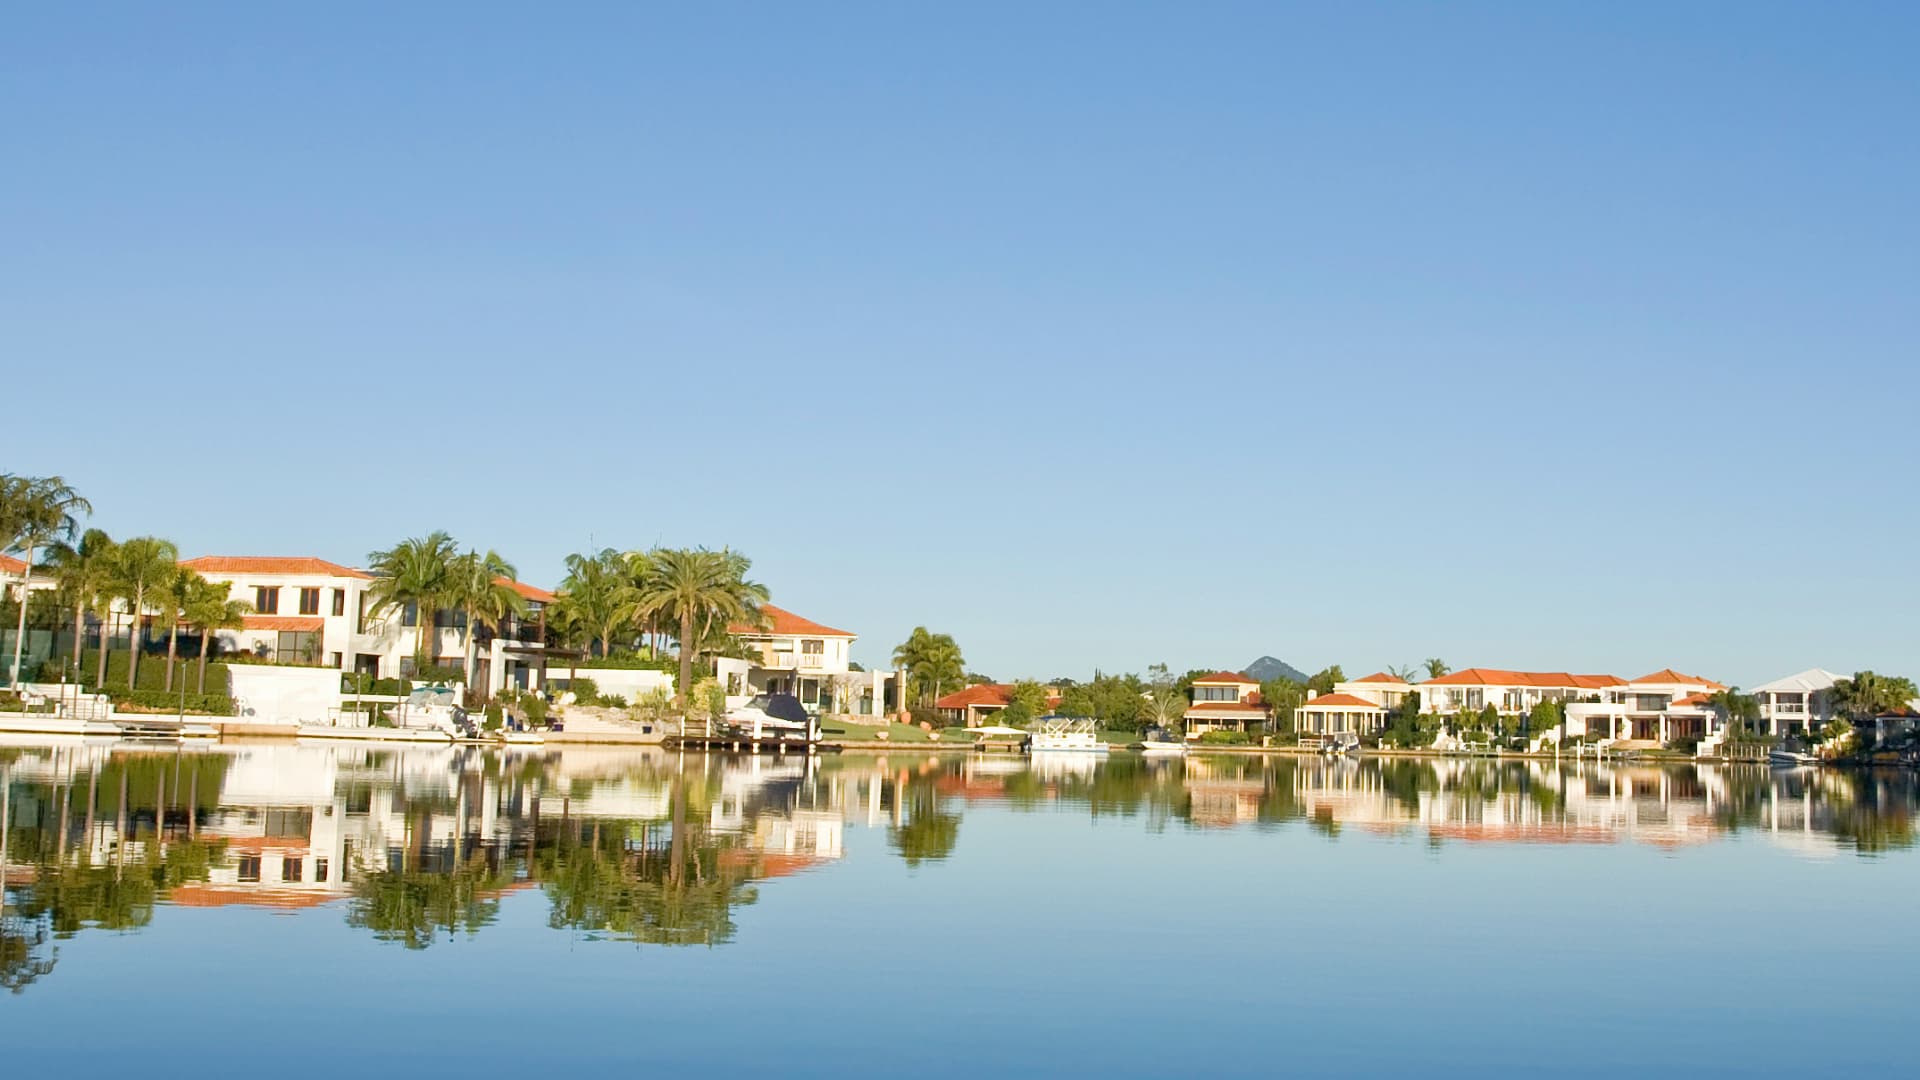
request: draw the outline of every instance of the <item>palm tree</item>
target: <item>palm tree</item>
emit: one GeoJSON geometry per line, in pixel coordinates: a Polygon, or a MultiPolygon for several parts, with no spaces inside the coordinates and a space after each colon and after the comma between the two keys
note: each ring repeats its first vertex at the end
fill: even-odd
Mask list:
{"type": "Polygon", "coordinates": [[[171,542],[155,537],[133,537],[117,546],[114,559],[115,578],[120,596],[129,600],[133,626],[127,683],[130,690],[137,686],[137,674],[142,642],[141,622],[149,597],[164,590],[178,571],[178,549],[171,542]]]}
{"type": "Polygon", "coordinates": [[[907,640],[895,649],[892,659],[895,666],[907,671],[923,702],[938,699],[945,684],[959,684],[965,677],[965,665],[961,650],[951,635],[931,633],[923,625],[914,629],[907,640]]]}
{"type": "Polygon", "coordinates": [[[252,606],[244,601],[230,598],[229,586],[225,583],[208,581],[196,574],[183,606],[186,621],[201,633],[201,645],[197,665],[197,694],[204,695],[206,670],[211,648],[218,630],[243,627],[246,615],[252,612],[252,606]]]}
{"type": "MultiPolygon", "coordinates": [[[[72,651],[72,666],[77,681],[83,653],[85,616],[90,611],[98,611],[111,601],[112,561],[115,544],[104,530],[88,529],[76,544],[56,543],[50,549],[46,560],[53,569],[62,595],[74,608],[74,641],[72,651]]],[[[103,616],[102,645],[105,649],[105,620],[103,616]]]]}
{"type": "Polygon", "coordinates": [[[377,618],[394,608],[412,605],[416,612],[416,639],[414,657],[417,670],[429,666],[434,656],[429,649],[430,637],[435,634],[436,616],[447,592],[451,567],[457,555],[457,545],[445,531],[436,531],[423,538],[408,538],[390,549],[370,553],[369,560],[374,579],[366,594],[370,599],[369,614],[377,618]]]}
{"type": "Polygon", "coordinates": [[[180,658],[180,619],[186,610],[186,602],[194,590],[194,582],[203,582],[208,579],[178,565],[173,570],[173,576],[162,582],[159,596],[167,606],[167,683],[164,690],[173,690],[173,661],[180,658]]]}
{"type": "Polygon", "coordinates": [[[1727,743],[1736,744],[1744,742],[1758,716],[1757,700],[1751,695],[1741,693],[1737,687],[1730,687],[1712,694],[1710,701],[1724,718],[1727,743]]]}
{"type": "Polygon", "coordinates": [[[7,550],[22,550],[25,567],[21,575],[19,620],[10,671],[10,683],[18,684],[24,645],[29,588],[33,572],[35,551],[56,542],[71,540],[77,529],[76,513],[91,514],[91,505],[59,476],[39,478],[17,477],[9,474],[0,478],[0,528],[7,550]]]}
{"type": "Polygon", "coordinates": [[[1385,669],[1387,673],[1406,683],[1412,683],[1416,681],[1421,669],[1411,665],[1390,665],[1385,669]]]}
{"type": "Polygon", "coordinates": [[[664,617],[678,622],[679,677],[675,689],[683,713],[689,703],[693,668],[703,635],[713,627],[737,624],[756,625],[762,621],[761,606],[769,597],[767,588],[744,577],[751,564],[745,556],[728,550],[695,549],[653,551],[650,574],[638,589],[633,611],[642,617],[664,617]]]}
{"type": "Polygon", "coordinates": [[[1439,678],[1448,674],[1451,670],[1450,666],[1443,660],[1437,657],[1427,659],[1424,663],[1429,679],[1439,678]]]}
{"type": "Polygon", "coordinates": [[[556,606],[563,608],[563,616],[585,625],[599,639],[601,657],[610,655],[615,635],[634,607],[636,590],[629,571],[630,559],[609,548],[594,555],[570,554],[566,559],[567,574],[559,586],[556,606]]]}
{"type": "Polygon", "coordinates": [[[517,575],[515,568],[494,551],[490,550],[483,556],[472,550],[456,559],[450,567],[446,600],[466,615],[462,644],[464,684],[472,691],[474,676],[473,634],[476,624],[485,626],[494,633],[508,616],[525,614],[527,607],[526,601],[508,582],[517,575]]]}

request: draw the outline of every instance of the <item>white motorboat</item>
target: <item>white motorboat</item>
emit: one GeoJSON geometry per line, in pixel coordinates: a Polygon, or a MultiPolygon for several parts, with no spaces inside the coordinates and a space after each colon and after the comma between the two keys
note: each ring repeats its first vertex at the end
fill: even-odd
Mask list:
{"type": "Polygon", "coordinates": [[[1140,752],[1147,756],[1183,756],[1189,751],[1186,743],[1181,741],[1161,740],[1148,740],[1140,745],[1140,752]]]}
{"type": "Polygon", "coordinates": [[[1099,740],[1097,723],[1093,720],[1055,717],[1043,717],[1038,720],[1032,732],[1029,748],[1032,753],[1064,751],[1102,753],[1108,750],[1107,745],[1099,740]]]}
{"type": "Polygon", "coordinates": [[[727,724],[744,732],[756,739],[764,737],[802,738],[815,739],[816,724],[795,696],[787,694],[759,694],[742,705],[727,711],[724,718],[727,724]]]}
{"type": "Polygon", "coordinates": [[[1812,755],[1797,751],[1780,748],[1776,748],[1769,751],[1768,762],[1771,766],[1789,768],[1808,766],[1818,764],[1819,759],[1812,755]]]}

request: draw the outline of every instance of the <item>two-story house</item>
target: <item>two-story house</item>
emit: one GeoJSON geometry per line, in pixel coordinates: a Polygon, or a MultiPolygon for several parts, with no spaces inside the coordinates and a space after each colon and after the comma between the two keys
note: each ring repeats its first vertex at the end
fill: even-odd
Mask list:
{"type": "Polygon", "coordinates": [[[1247,731],[1251,725],[1265,722],[1270,717],[1269,709],[1261,700],[1258,681],[1242,674],[1220,671],[1193,680],[1190,704],[1184,714],[1185,738],[1194,740],[1211,731],[1247,731]]]}
{"type": "Polygon", "coordinates": [[[1842,676],[1823,669],[1815,668],[1756,686],[1752,692],[1757,702],[1760,728],[1768,735],[1774,737],[1819,732],[1833,719],[1832,688],[1842,676]]]}
{"type": "Polygon", "coordinates": [[[778,693],[794,695],[810,712],[865,713],[878,697],[885,673],[853,673],[851,665],[851,649],[858,635],[815,622],[769,603],[762,606],[764,625],[759,627],[737,625],[729,628],[753,654],[746,665],[743,687],[728,687],[730,696],[778,693]]]}

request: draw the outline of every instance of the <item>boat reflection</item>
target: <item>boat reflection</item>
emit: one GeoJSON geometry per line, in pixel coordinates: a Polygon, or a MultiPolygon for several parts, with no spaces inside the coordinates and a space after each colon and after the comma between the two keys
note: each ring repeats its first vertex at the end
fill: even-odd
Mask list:
{"type": "Polygon", "coordinates": [[[196,749],[74,742],[0,747],[0,881],[6,901],[0,932],[0,978],[16,990],[53,971],[60,941],[88,929],[131,930],[147,925],[161,906],[340,907],[348,924],[413,950],[491,925],[510,893],[543,894],[550,926],[595,937],[665,945],[720,945],[735,937],[737,910],[759,900],[758,883],[830,865],[846,856],[848,829],[883,829],[887,849],[911,867],[953,856],[969,807],[1139,819],[1147,830],[1304,827],[1335,838],[1348,831],[1447,843],[1640,843],[1674,850],[1748,831],[1799,854],[1872,853],[1911,846],[1920,805],[1911,773],[1511,760],[1047,754],[1033,760],[914,752],[817,758],[678,756],[657,748],[502,751],[450,746],[231,744],[196,749]]]}

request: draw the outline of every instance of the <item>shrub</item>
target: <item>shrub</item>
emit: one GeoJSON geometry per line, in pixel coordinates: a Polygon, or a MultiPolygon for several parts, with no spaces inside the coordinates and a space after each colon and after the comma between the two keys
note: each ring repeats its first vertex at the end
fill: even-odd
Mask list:
{"type": "Polygon", "coordinates": [[[234,703],[230,696],[210,694],[182,694],[160,690],[127,690],[109,686],[107,693],[114,706],[133,710],[161,713],[180,710],[184,701],[184,711],[190,713],[226,716],[234,715],[234,703]]]}
{"type": "Polygon", "coordinates": [[[487,704],[483,712],[482,729],[489,731],[499,731],[503,725],[503,707],[497,702],[487,704]]]}
{"type": "Polygon", "coordinates": [[[414,681],[438,683],[464,683],[466,674],[461,668],[455,667],[430,665],[416,671],[411,677],[414,681]]]}
{"type": "MultiPolygon", "coordinates": [[[[943,719],[941,712],[930,705],[924,704],[916,704],[910,710],[911,722],[917,725],[921,723],[928,723],[938,726],[948,725],[949,721],[943,719]]],[[[962,726],[965,721],[960,721],[951,726],[962,726]]],[[[885,717],[875,717],[876,720],[885,721],[885,717]]]]}
{"type": "Polygon", "coordinates": [[[357,672],[343,675],[342,682],[342,693],[378,696],[406,696],[411,690],[411,684],[405,680],[373,678],[357,672]]]}
{"type": "Polygon", "coordinates": [[[1251,744],[1252,738],[1248,733],[1241,731],[1211,731],[1203,733],[1197,741],[1203,745],[1222,745],[1243,746],[1251,744]]]}
{"type": "Polygon", "coordinates": [[[599,702],[602,706],[621,709],[628,708],[628,700],[621,694],[600,695],[599,702]]]}
{"type": "Polygon", "coordinates": [[[570,680],[568,686],[570,691],[574,694],[576,703],[581,705],[590,706],[600,703],[600,697],[596,681],[589,678],[575,677],[570,680]]]}
{"type": "MultiPolygon", "coordinates": [[[[165,689],[167,664],[164,652],[157,654],[143,653],[136,690],[161,690],[165,689]]],[[[106,688],[124,690],[128,669],[129,652],[122,650],[108,652],[106,688]]],[[[206,690],[208,694],[228,695],[230,690],[226,658],[218,661],[210,660],[207,667],[206,690]]],[[[97,690],[94,680],[98,662],[98,649],[84,651],[78,675],[80,683],[89,689],[97,690]]],[[[181,658],[186,661],[184,669],[190,690],[197,687],[197,654],[176,659],[175,668],[177,675],[181,658]]]]}

